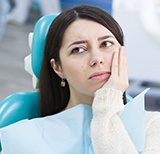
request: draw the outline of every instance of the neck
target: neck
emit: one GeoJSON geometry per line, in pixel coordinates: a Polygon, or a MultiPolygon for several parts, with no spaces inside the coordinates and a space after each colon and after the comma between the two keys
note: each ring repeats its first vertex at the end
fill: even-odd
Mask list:
{"type": "Polygon", "coordinates": [[[71,93],[70,98],[70,99],[67,106],[65,110],[73,107],[80,104],[86,104],[91,106],[93,101],[93,97],[91,96],[80,94],[71,93]]]}

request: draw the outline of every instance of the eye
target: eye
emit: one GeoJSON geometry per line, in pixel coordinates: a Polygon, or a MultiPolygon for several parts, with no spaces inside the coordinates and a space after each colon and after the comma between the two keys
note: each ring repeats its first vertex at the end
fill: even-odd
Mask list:
{"type": "Polygon", "coordinates": [[[78,54],[82,53],[87,50],[84,50],[86,49],[79,47],[75,47],[77,48],[72,49],[71,53],[78,54]]]}
{"type": "Polygon", "coordinates": [[[102,43],[100,47],[109,47],[113,45],[113,43],[109,41],[106,41],[102,43]]]}

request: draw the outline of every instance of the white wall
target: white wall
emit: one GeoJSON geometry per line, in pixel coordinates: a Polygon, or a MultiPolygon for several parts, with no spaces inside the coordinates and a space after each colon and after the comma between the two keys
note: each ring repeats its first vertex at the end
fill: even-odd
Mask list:
{"type": "MultiPolygon", "coordinates": [[[[113,17],[118,21],[122,28],[124,32],[125,38],[125,43],[127,51],[128,64],[129,70],[129,77],[130,79],[141,80],[146,80],[160,82],[160,36],[159,34],[159,39],[157,36],[151,35],[151,33],[146,30],[144,23],[141,18],[140,13],[140,12],[136,10],[140,10],[140,7],[143,7],[143,5],[139,6],[137,2],[136,4],[136,0],[134,0],[135,3],[135,7],[127,8],[123,4],[119,5],[119,7],[113,5],[113,17]]],[[[153,21],[151,20],[148,15],[148,19],[151,23],[153,21]]],[[[160,27],[156,27],[159,31],[160,32],[160,27]]],[[[160,15],[159,17],[159,23],[160,21],[160,15]]],[[[146,27],[148,26],[149,28],[149,23],[146,27]]],[[[134,5],[130,5],[130,6],[134,6],[134,5]]],[[[146,13],[147,15],[147,10],[146,13]]],[[[152,25],[155,26],[157,25],[152,25]]]]}

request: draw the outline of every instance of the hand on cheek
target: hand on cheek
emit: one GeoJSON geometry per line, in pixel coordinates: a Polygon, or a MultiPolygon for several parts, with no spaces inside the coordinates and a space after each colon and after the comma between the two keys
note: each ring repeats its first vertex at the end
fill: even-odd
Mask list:
{"type": "Polygon", "coordinates": [[[105,83],[103,87],[108,87],[117,89],[123,92],[127,89],[129,85],[128,78],[128,69],[127,65],[126,54],[125,47],[121,46],[123,47],[120,47],[119,51],[115,52],[114,51],[111,67],[111,75],[107,82],[105,83]]]}

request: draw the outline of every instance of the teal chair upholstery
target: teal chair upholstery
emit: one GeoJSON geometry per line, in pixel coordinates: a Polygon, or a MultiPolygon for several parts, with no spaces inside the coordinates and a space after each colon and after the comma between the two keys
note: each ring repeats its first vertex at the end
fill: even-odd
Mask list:
{"type": "Polygon", "coordinates": [[[35,118],[40,116],[40,114],[38,104],[38,92],[19,92],[11,95],[4,99],[0,104],[0,128],[4,127],[11,124],[21,120],[24,119],[30,119],[35,118]]]}

